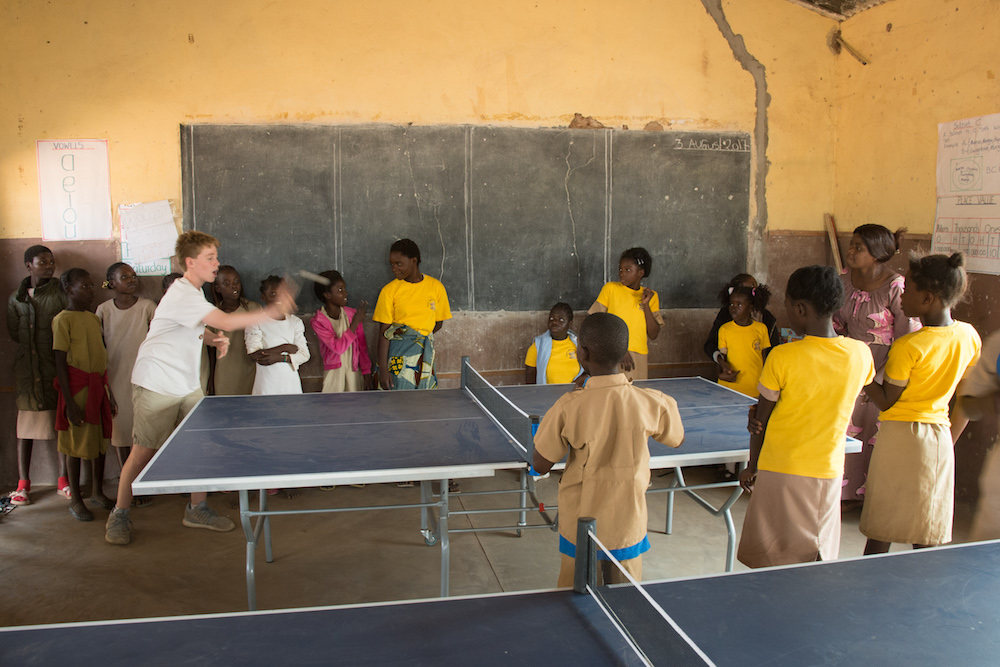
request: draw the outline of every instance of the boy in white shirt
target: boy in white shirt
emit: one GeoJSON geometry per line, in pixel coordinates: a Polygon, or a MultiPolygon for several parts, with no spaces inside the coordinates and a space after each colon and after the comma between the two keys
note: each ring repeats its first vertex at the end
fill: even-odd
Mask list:
{"type": "MultiPolygon", "coordinates": [[[[293,296],[283,286],[281,295],[268,307],[259,311],[226,313],[207,302],[201,289],[204,283],[214,282],[219,265],[217,239],[203,232],[189,231],[179,236],[176,245],[177,260],[186,267],[183,276],[172,283],[157,308],[146,337],[139,350],[132,375],[134,416],[133,446],[121,472],[116,506],[109,517],[106,528],[106,542],[113,544],[129,544],[133,530],[128,511],[132,501],[132,483],[183,418],[203,396],[200,384],[200,370],[202,341],[216,348],[218,357],[224,357],[230,342],[224,333],[212,333],[206,325],[222,331],[242,329],[268,318],[278,318],[295,310],[293,296]]],[[[231,530],[236,526],[230,519],[219,516],[206,505],[207,493],[192,493],[182,521],[185,526],[223,532],[231,530]]]]}

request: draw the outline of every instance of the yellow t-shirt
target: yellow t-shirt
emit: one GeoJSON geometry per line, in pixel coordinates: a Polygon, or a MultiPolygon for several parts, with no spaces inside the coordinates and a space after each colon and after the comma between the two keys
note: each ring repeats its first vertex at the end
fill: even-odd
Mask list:
{"type": "MultiPolygon", "coordinates": [[[[568,336],[563,340],[553,340],[551,353],[546,369],[545,381],[549,384],[572,383],[581,370],[577,357],[577,347],[568,336]]],[[[534,341],[526,353],[525,366],[537,367],[537,351],[534,341]]]]}
{"type": "MultiPolygon", "coordinates": [[[[621,318],[628,325],[629,335],[629,341],[628,350],[641,354],[648,354],[648,349],[645,316],[641,305],[642,297],[642,289],[634,290],[627,287],[620,282],[609,282],[604,285],[595,302],[604,307],[606,311],[621,318]]],[[[663,327],[663,321],[659,311],[660,307],[657,293],[654,291],[649,305],[656,321],[663,327]]],[[[589,312],[596,312],[593,307],[589,312]]]]}
{"type": "Polygon", "coordinates": [[[767,328],[762,322],[752,321],[750,325],[743,327],[731,321],[721,325],[718,334],[718,348],[726,354],[730,366],[739,373],[735,382],[719,380],[719,384],[726,386],[754,398],[759,396],[758,384],[764,361],[761,352],[771,346],[767,328]]]}
{"type": "Polygon", "coordinates": [[[446,291],[442,283],[433,277],[424,274],[420,282],[414,284],[397,278],[386,285],[380,292],[373,316],[374,321],[385,324],[403,324],[425,335],[431,334],[436,323],[452,318],[446,291]]]}
{"type": "Polygon", "coordinates": [[[969,324],[957,321],[947,327],[928,326],[897,339],[890,349],[885,368],[885,382],[905,388],[896,403],[880,415],[880,420],[929,423],[950,425],[948,405],[961,378],[968,373],[979,359],[982,343],[978,332],[969,324]]]}
{"type": "Polygon", "coordinates": [[[807,336],[803,339],[777,346],[770,352],[762,371],[758,387],[762,397],[777,402],[769,418],[757,469],[822,479],[831,479],[841,476],[844,470],[844,450],[847,427],[857,397],[861,391],[875,376],[873,357],[868,347],[863,342],[841,336],[830,338],[807,336]]]}

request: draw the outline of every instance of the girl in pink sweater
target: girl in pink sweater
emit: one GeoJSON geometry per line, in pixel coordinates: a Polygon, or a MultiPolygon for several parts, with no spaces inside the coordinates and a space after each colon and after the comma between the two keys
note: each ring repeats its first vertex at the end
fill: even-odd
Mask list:
{"type": "Polygon", "coordinates": [[[314,282],[315,295],[325,306],[317,311],[310,323],[318,337],[325,370],[322,389],[323,393],[366,390],[372,388],[371,365],[363,326],[368,302],[362,301],[358,310],[347,306],[348,294],[344,277],[338,271],[327,271],[319,274],[331,281],[329,287],[314,282]]]}

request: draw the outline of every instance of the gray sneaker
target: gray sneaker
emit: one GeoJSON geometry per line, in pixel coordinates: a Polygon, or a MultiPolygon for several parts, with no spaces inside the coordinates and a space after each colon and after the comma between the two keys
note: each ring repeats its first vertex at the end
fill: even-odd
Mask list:
{"type": "Polygon", "coordinates": [[[109,544],[126,545],[130,543],[132,535],[132,524],[127,511],[113,510],[109,516],[106,525],[106,534],[105,539],[109,544]]]}
{"type": "Polygon", "coordinates": [[[235,526],[234,522],[228,518],[220,516],[207,506],[207,502],[204,501],[193,507],[189,504],[186,506],[184,518],[182,522],[184,526],[194,528],[201,528],[219,532],[225,532],[233,530],[235,526]]]}

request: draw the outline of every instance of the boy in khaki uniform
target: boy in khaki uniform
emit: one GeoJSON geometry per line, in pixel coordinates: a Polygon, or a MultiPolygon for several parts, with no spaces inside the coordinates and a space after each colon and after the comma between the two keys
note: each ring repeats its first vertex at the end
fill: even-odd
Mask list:
{"type": "MultiPolygon", "coordinates": [[[[573,580],[577,518],[584,516],[595,517],[598,537],[636,580],[642,577],[642,553],[648,550],[646,491],[650,479],[648,437],[676,448],[684,440],[683,428],[675,400],[659,391],[635,387],[618,368],[628,348],[628,327],[619,317],[606,313],[594,313],[584,320],[579,335],[578,358],[585,373],[583,387],[562,396],[543,418],[536,435],[533,466],[538,474],[545,474],[554,464],[569,454],[558,493],[561,564],[558,587],[572,586],[573,580]]],[[[604,583],[618,583],[610,562],[603,562],[604,583]]]]}

